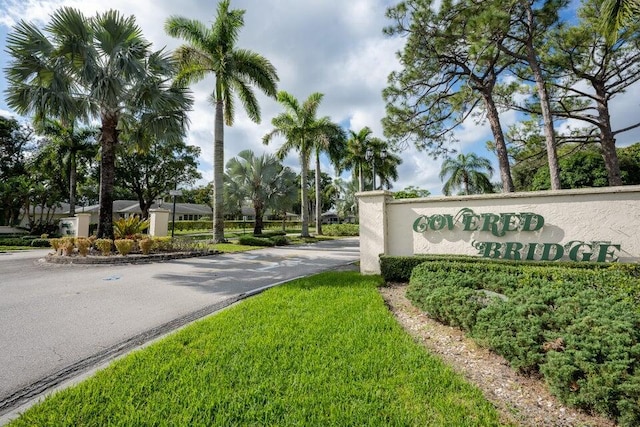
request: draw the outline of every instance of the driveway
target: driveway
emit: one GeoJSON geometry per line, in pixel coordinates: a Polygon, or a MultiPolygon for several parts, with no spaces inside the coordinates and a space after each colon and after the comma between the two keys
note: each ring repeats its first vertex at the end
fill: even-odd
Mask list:
{"type": "Polygon", "coordinates": [[[216,311],[265,288],[295,278],[337,268],[355,261],[360,257],[358,239],[342,239],[303,246],[280,247],[235,254],[230,254],[135,265],[66,265],[48,264],[42,260],[47,251],[0,253],[0,381],[0,425],[8,413],[61,383],[167,332],[216,311]]]}

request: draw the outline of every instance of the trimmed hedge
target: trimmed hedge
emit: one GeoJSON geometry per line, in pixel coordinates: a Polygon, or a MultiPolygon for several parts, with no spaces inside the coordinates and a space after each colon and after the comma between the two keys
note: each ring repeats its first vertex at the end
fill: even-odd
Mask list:
{"type": "Polygon", "coordinates": [[[322,226],[323,234],[330,236],[359,236],[359,224],[350,224],[346,223],[344,224],[331,224],[322,226]]]}
{"type": "Polygon", "coordinates": [[[458,255],[435,255],[396,256],[384,255],[380,255],[380,262],[381,274],[386,282],[400,282],[405,283],[409,282],[413,269],[417,266],[425,262],[460,262],[493,265],[505,265],[517,267],[523,266],[532,266],[547,267],[551,266],[575,269],[613,269],[625,271],[632,277],[640,277],[640,264],[599,263],[589,262],[526,262],[511,260],[498,260],[474,256],[458,255]]]}
{"type": "Polygon", "coordinates": [[[240,245],[257,246],[271,247],[275,245],[274,241],[268,238],[264,238],[249,236],[241,236],[238,240],[240,245]]]}
{"type": "Polygon", "coordinates": [[[586,264],[587,268],[569,268],[555,264],[543,266],[509,262],[450,260],[439,259],[423,263],[413,269],[407,295],[415,304],[443,323],[459,326],[479,343],[504,356],[514,368],[524,373],[542,375],[554,394],[567,404],[611,417],[624,426],[640,425],[640,280],[637,276],[639,266],[586,264]]]}

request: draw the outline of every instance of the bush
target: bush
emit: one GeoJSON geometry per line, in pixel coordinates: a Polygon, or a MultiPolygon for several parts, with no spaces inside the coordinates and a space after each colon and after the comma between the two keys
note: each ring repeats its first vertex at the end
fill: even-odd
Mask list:
{"type": "Polygon", "coordinates": [[[129,254],[132,250],[134,245],[134,240],[130,239],[116,239],[115,241],[114,239],[114,244],[118,252],[119,253],[123,256],[125,256],[129,254]]]}
{"type": "Polygon", "coordinates": [[[138,242],[138,244],[143,255],[148,255],[150,252],[153,245],[153,239],[146,237],[148,238],[144,238],[138,242]]]}
{"type": "Polygon", "coordinates": [[[640,281],[637,276],[637,268],[604,267],[600,265],[574,268],[560,267],[556,263],[546,266],[497,262],[471,262],[458,259],[424,262],[413,269],[407,295],[414,303],[442,322],[461,327],[481,344],[504,356],[514,368],[529,374],[542,374],[553,392],[565,403],[614,418],[622,425],[638,425],[640,421],[640,311],[640,281]]]}
{"type": "Polygon", "coordinates": [[[344,224],[335,224],[323,225],[322,228],[323,234],[330,236],[359,236],[359,224],[350,224],[346,223],[344,224]]]}
{"type": "Polygon", "coordinates": [[[157,237],[152,239],[152,250],[159,252],[167,252],[173,250],[173,243],[171,237],[157,237]]]}
{"type": "Polygon", "coordinates": [[[100,251],[103,256],[107,256],[110,255],[112,248],[113,242],[114,241],[110,239],[106,239],[102,238],[103,239],[96,239],[94,243],[95,247],[100,251]]]}
{"type": "Polygon", "coordinates": [[[263,230],[262,234],[260,235],[254,235],[254,237],[263,237],[270,238],[276,236],[285,236],[287,232],[280,230],[263,230]]]}
{"type": "Polygon", "coordinates": [[[77,238],[75,244],[78,250],[79,255],[83,257],[87,256],[92,245],[92,242],[87,238],[77,238]]]}
{"type": "Polygon", "coordinates": [[[46,248],[51,247],[50,241],[48,239],[44,238],[40,238],[36,239],[32,239],[30,245],[33,247],[41,247],[46,248]]]}
{"type": "Polygon", "coordinates": [[[277,236],[270,237],[270,239],[274,244],[276,246],[285,246],[289,244],[289,241],[286,236],[282,235],[275,235],[277,236]]]}
{"type": "Polygon", "coordinates": [[[30,244],[29,242],[22,239],[23,238],[16,237],[12,237],[14,238],[0,238],[0,246],[29,246],[30,244]]]}
{"type": "Polygon", "coordinates": [[[271,239],[266,238],[262,238],[250,236],[242,236],[237,240],[240,245],[256,246],[271,247],[276,245],[271,239]]]}
{"type": "Polygon", "coordinates": [[[143,231],[149,227],[150,221],[148,220],[143,220],[137,216],[131,216],[127,218],[121,218],[114,222],[113,225],[114,234],[116,239],[133,239],[137,235],[141,234],[143,231]]]}

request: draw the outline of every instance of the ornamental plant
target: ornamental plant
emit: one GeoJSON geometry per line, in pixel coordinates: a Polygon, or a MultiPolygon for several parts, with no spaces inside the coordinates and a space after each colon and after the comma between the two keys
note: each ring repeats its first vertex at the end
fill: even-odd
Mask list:
{"type": "Polygon", "coordinates": [[[107,256],[110,255],[113,243],[113,240],[109,239],[96,239],[94,243],[96,248],[100,251],[103,256],[107,256]]]}
{"type": "Polygon", "coordinates": [[[71,237],[67,237],[62,239],[61,250],[62,248],[63,255],[67,256],[71,256],[72,255],[75,248],[74,240],[75,239],[71,237]]]}
{"type": "Polygon", "coordinates": [[[124,256],[128,255],[131,251],[133,248],[134,244],[134,240],[130,239],[115,239],[114,243],[118,252],[119,253],[124,256]]]}
{"type": "Polygon", "coordinates": [[[148,255],[150,252],[153,245],[153,239],[147,237],[143,239],[138,242],[139,247],[143,255],[148,255]]]}
{"type": "Polygon", "coordinates": [[[143,220],[139,217],[135,216],[132,216],[127,218],[121,218],[114,222],[113,226],[114,228],[114,234],[116,239],[133,239],[137,235],[141,234],[144,230],[148,228],[150,224],[150,220],[143,220]]]}
{"type": "Polygon", "coordinates": [[[90,240],[86,238],[77,238],[75,243],[78,250],[79,255],[83,257],[87,256],[92,244],[90,240]]]}

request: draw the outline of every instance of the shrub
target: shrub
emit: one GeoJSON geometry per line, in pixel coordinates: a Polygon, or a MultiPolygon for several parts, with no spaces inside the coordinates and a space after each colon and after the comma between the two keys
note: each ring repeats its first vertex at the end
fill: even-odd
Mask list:
{"type": "Polygon", "coordinates": [[[171,237],[157,237],[152,239],[152,250],[155,251],[161,252],[165,252],[173,250],[173,243],[171,237]]]}
{"type": "Polygon", "coordinates": [[[63,237],[62,240],[61,247],[63,255],[70,256],[73,254],[75,247],[74,238],[72,237],[63,237]]]}
{"type": "Polygon", "coordinates": [[[459,260],[425,262],[413,269],[407,296],[417,305],[441,321],[462,327],[481,344],[504,356],[513,367],[525,373],[541,373],[553,392],[564,402],[573,406],[612,417],[622,425],[639,425],[640,418],[640,311],[637,307],[640,300],[640,285],[636,268],[604,267],[600,265],[573,268],[561,267],[554,263],[546,266],[497,262],[470,262],[459,260]]]}
{"type": "Polygon", "coordinates": [[[103,256],[107,256],[110,255],[112,249],[113,241],[114,240],[101,238],[102,239],[96,239],[94,243],[96,248],[100,251],[103,256]]]}
{"type": "Polygon", "coordinates": [[[271,240],[267,238],[261,238],[250,236],[241,236],[238,240],[239,244],[243,245],[254,246],[259,246],[270,247],[275,246],[275,243],[271,240]]]}
{"type": "Polygon", "coordinates": [[[254,237],[264,237],[269,238],[277,236],[285,236],[287,232],[280,230],[263,230],[262,234],[260,235],[254,235],[254,237]]]}
{"type": "Polygon", "coordinates": [[[92,245],[91,241],[87,238],[77,238],[75,243],[78,250],[79,255],[83,257],[87,256],[92,245]]]}
{"type": "Polygon", "coordinates": [[[42,238],[38,239],[33,239],[30,244],[33,247],[42,247],[46,248],[51,247],[51,245],[49,239],[45,238],[42,238]]]}
{"type": "Polygon", "coordinates": [[[146,237],[148,238],[144,238],[138,242],[138,244],[143,255],[148,255],[150,252],[153,245],[153,239],[146,237]]]}
{"type": "Polygon", "coordinates": [[[131,216],[127,218],[121,218],[113,223],[114,234],[116,239],[133,239],[137,235],[141,234],[143,231],[149,227],[149,220],[143,220],[137,216],[131,216]]]}
{"type": "Polygon", "coordinates": [[[114,244],[118,252],[119,253],[123,256],[125,256],[129,254],[132,250],[134,245],[134,240],[130,239],[116,239],[115,241],[114,239],[114,244]]]}
{"type": "Polygon", "coordinates": [[[60,238],[53,238],[55,239],[50,239],[50,243],[55,252],[58,253],[61,248],[61,247],[63,240],[60,238]]]}
{"type": "Polygon", "coordinates": [[[330,236],[359,236],[359,224],[350,224],[346,223],[344,224],[335,224],[323,225],[322,228],[324,234],[330,236]]]}
{"type": "Polygon", "coordinates": [[[270,239],[274,244],[276,246],[285,246],[289,244],[289,241],[286,236],[282,235],[275,235],[277,236],[270,237],[270,239]]]}
{"type": "Polygon", "coordinates": [[[0,245],[3,246],[29,246],[30,243],[18,237],[14,237],[12,238],[0,238],[0,245]]]}

